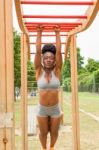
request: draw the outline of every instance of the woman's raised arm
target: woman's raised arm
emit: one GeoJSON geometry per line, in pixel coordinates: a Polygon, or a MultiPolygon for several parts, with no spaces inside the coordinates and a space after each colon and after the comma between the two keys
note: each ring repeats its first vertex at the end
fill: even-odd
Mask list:
{"type": "Polygon", "coordinates": [[[34,61],[35,69],[38,70],[36,69],[41,68],[41,43],[42,31],[42,27],[38,26],[40,27],[37,27],[37,34],[36,47],[36,52],[34,61]]]}
{"type": "Polygon", "coordinates": [[[54,30],[56,34],[56,68],[57,66],[60,70],[62,67],[62,60],[61,47],[61,42],[60,33],[60,29],[57,25],[54,29],[54,30]]]}

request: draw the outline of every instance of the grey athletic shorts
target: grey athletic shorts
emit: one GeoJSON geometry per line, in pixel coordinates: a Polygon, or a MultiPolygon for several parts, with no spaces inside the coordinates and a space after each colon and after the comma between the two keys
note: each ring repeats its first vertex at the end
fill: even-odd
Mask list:
{"type": "Polygon", "coordinates": [[[62,114],[61,108],[60,108],[59,104],[58,104],[51,106],[46,106],[39,104],[38,103],[38,107],[37,116],[40,117],[46,117],[50,116],[52,118],[56,117],[60,117],[62,114]]]}

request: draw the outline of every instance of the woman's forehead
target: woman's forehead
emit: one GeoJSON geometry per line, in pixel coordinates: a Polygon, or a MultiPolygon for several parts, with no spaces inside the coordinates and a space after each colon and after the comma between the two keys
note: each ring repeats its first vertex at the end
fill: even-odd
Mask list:
{"type": "Polygon", "coordinates": [[[49,52],[47,52],[43,54],[44,57],[48,56],[49,57],[55,57],[53,53],[49,52]]]}

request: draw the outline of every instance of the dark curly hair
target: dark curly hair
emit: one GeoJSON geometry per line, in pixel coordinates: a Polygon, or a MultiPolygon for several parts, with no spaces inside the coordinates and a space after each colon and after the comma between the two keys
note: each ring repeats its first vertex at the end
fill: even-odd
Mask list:
{"type": "Polygon", "coordinates": [[[48,43],[50,44],[45,44],[42,49],[42,54],[44,54],[46,52],[50,52],[54,54],[55,56],[56,52],[56,48],[54,44],[48,43]]]}

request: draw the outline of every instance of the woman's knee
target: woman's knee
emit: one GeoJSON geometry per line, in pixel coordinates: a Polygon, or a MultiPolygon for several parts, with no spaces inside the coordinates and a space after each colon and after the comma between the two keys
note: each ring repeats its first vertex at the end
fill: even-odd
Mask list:
{"type": "Polygon", "coordinates": [[[45,138],[43,137],[47,137],[48,131],[41,131],[39,134],[39,136],[45,138]]]}
{"type": "Polygon", "coordinates": [[[52,131],[50,132],[51,136],[56,137],[58,136],[58,131],[52,131]]]}

